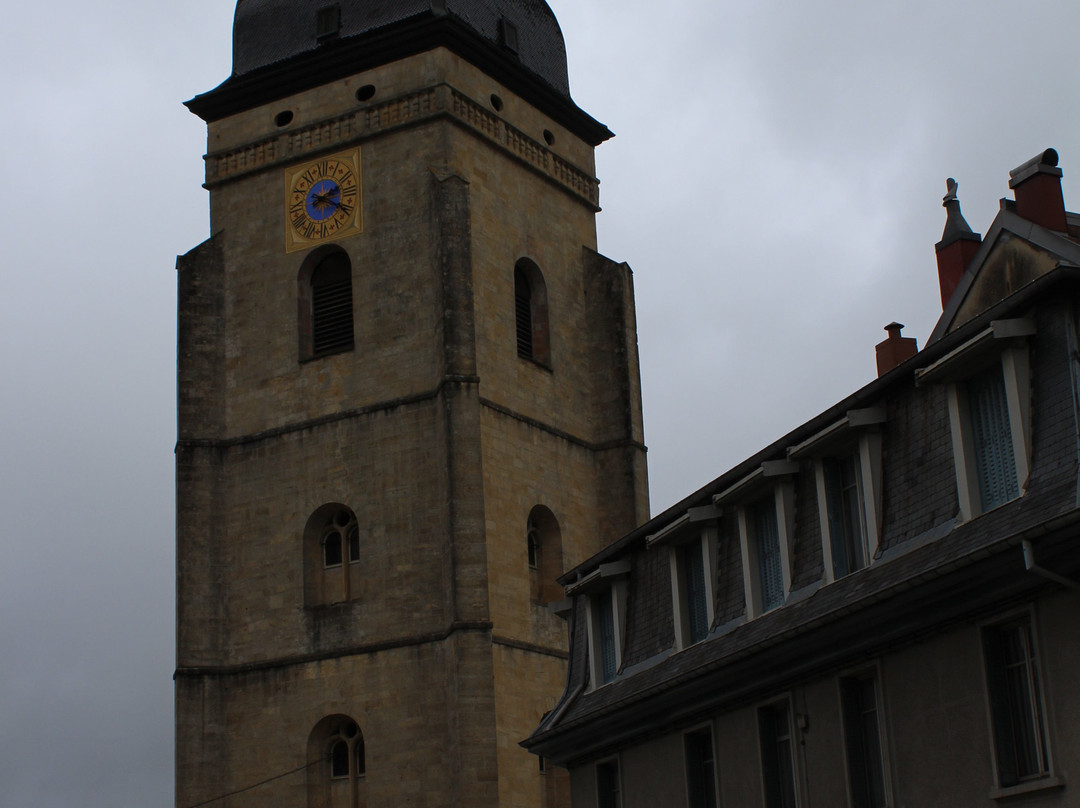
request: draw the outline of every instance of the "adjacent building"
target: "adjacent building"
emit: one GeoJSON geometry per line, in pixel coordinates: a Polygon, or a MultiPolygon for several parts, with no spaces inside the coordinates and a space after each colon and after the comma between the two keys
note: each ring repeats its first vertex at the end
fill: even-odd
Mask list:
{"type": "Polygon", "coordinates": [[[936,248],[944,313],[921,352],[894,322],[878,351],[879,377],[563,575],[572,640],[568,679],[563,697],[523,745],[552,763],[570,767],[573,808],[891,806],[1080,806],[1080,439],[1080,216],[1064,209],[1057,153],[1049,149],[1010,172],[1015,199],[1006,201],[984,237],[972,232],[960,212],[955,183],[950,179],[945,231],[936,248]]]}

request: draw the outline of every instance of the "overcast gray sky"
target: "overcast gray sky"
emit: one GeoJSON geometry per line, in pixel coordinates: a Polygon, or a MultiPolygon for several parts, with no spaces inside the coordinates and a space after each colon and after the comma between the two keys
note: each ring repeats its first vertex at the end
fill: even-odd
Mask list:
{"type": "MultiPolygon", "coordinates": [[[[1075,0],[735,2],[612,0],[551,0],[567,41],[575,101],[618,134],[597,152],[603,211],[599,218],[600,250],[635,270],[646,428],[654,513],[874,378],[873,348],[888,321],[899,320],[922,345],[940,311],[933,246],[942,231],[944,178],[957,177],[964,213],[974,229],[984,233],[1007,190],[1008,171],[1049,145],[1060,150],[1067,207],[1080,209],[1079,103],[1074,58],[1080,12],[1075,0]]],[[[0,37],[3,196],[0,338],[5,354],[0,403],[0,806],[168,806],[172,803],[173,517],[175,258],[208,236],[207,196],[200,186],[206,127],[180,104],[229,74],[233,1],[58,3],[8,4],[0,37]]]]}

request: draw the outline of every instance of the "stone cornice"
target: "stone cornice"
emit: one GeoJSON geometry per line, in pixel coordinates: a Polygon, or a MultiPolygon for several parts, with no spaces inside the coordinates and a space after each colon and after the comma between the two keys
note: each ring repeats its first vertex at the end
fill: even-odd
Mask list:
{"type": "Polygon", "coordinates": [[[440,117],[448,119],[499,148],[545,178],[565,189],[595,210],[599,210],[599,181],[480,105],[445,83],[381,103],[362,108],[269,137],[205,155],[206,188],[211,190],[225,183],[302,158],[307,158],[404,127],[414,126],[440,117]]]}

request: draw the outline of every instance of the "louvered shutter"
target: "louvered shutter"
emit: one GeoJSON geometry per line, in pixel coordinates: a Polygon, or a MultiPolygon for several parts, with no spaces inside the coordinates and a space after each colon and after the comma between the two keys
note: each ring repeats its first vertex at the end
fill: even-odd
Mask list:
{"type": "Polygon", "coordinates": [[[515,310],[517,351],[519,356],[530,359],[534,358],[532,308],[532,293],[528,279],[523,271],[519,268],[515,268],[515,310]]]}
{"type": "Polygon", "coordinates": [[[1003,377],[1000,365],[968,381],[967,388],[975,459],[982,510],[986,511],[1018,496],[1014,450],[1003,377]]]}
{"type": "Polygon", "coordinates": [[[312,347],[314,357],[353,349],[354,343],[351,274],[348,261],[344,256],[332,255],[321,262],[312,273],[311,282],[312,304],[312,347]]]}

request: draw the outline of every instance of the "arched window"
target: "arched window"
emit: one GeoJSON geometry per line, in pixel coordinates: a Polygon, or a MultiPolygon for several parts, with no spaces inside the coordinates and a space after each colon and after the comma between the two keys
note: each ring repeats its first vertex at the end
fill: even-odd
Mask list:
{"type": "Polygon", "coordinates": [[[532,360],[546,366],[550,364],[550,346],[548,320],[548,305],[546,287],[542,274],[536,264],[525,258],[518,260],[514,270],[514,293],[517,353],[520,357],[532,360]]]}
{"type": "Polygon", "coordinates": [[[546,506],[538,505],[531,510],[526,524],[526,549],[529,569],[531,598],[534,603],[543,605],[561,599],[565,594],[556,579],[563,574],[562,561],[561,530],[553,513],[546,506]]]}
{"type": "Polygon", "coordinates": [[[344,251],[334,245],[313,251],[305,260],[298,277],[298,308],[300,359],[307,360],[351,350],[354,346],[353,307],[350,261],[344,251]]]}
{"type": "Polygon", "coordinates": [[[347,716],[338,714],[323,718],[315,727],[309,736],[307,753],[308,799],[308,808],[363,808],[366,803],[363,782],[366,772],[365,747],[363,735],[357,723],[347,716]]]}
{"type": "Polygon", "coordinates": [[[305,605],[310,606],[326,605],[358,599],[362,582],[361,547],[358,522],[353,511],[344,505],[333,503],[320,507],[309,519],[304,531],[305,605]]]}

